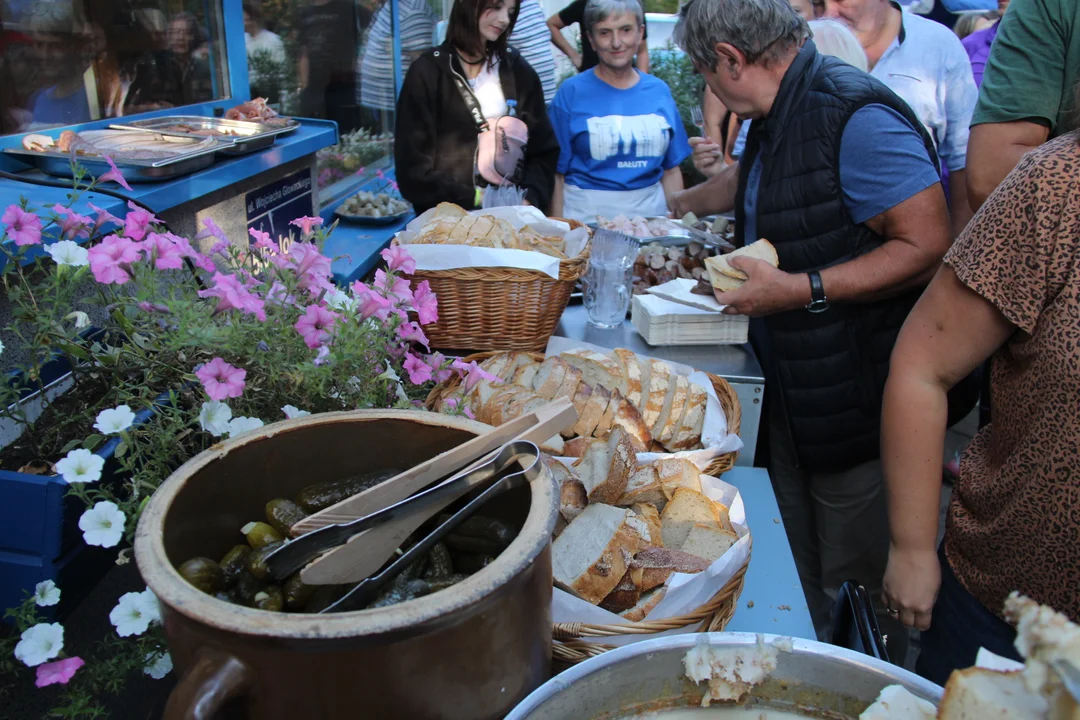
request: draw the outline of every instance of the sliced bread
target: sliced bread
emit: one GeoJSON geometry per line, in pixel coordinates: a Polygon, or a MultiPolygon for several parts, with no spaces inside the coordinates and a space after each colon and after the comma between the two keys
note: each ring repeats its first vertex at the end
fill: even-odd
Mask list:
{"type": "Polygon", "coordinates": [[[618,614],[626,620],[633,622],[640,622],[646,619],[648,615],[659,603],[663,598],[667,589],[662,587],[658,587],[648,592],[643,592],[638,602],[631,608],[630,608],[618,614]]]}
{"type": "Polygon", "coordinates": [[[1040,694],[1028,689],[1022,671],[1004,672],[976,667],[953,671],[945,685],[943,697],[938,705],[937,717],[943,720],[978,720],[1032,718],[1044,718],[1048,716],[1049,707],[1046,699],[1040,694]]]}
{"type": "Polygon", "coordinates": [[[738,536],[733,532],[710,525],[696,524],[691,527],[687,537],[679,548],[684,552],[701,558],[711,563],[718,559],[738,541],[738,536]]]}
{"type": "Polygon", "coordinates": [[[701,443],[701,437],[705,415],[707,396],[706,391],[691,383],[689,387],[689,394],[683,414],[679,421],[679,426],[670,441],[665,445],[669,450],[676,451],[694,448],[701,443]]]}
{"type": "Polygon", "coordinates": [[[714,503],[702,493],[686,488],[679,488],[675,492],[661,514],[663,545],[668,548],[683,549],[683,545],[692,528],[699,524],[721,529],[721,523],[718,511],[714,503]]]}
{"type": "Polygon", "coordinates": [[[648,399],[651,380],[652,363],[650,359],[637,357],[637,361],[641,380],[641,396],[634,404],[637,409],[641,412],[643,418],[648,399]]]}
{"type": "Polygon", "coordinates": [[[588,504],[587,494],[584,486],[581,481],[576,478],[571,478],[562,484],[560,490],[560,513],[567,522],[571,522],[583,512],[588,504]]]}
{"type": "Polygon", "coordinates": [[[643,573],[643,569],[630,566],[626,571],[616,586],[600,603],[600,607],[616,613],[631,609],[640,599],[642,590],[641,585],[643,573]]]}
{"type": "Polygon", "coordinates": [[[489,373],[505,380],[503,374],[507,367],[511,365],[518,353],[514,352],[500,352],[486,359],[479,364],[480,368],[489,373]]]}
{"type": "Polygon", "coordinates": [[[705,268],[708,273],[710,283],[714,289],[724,292],[729,292],[738,289],[746,281],[741,279],[733,278],[723,273],[719,265],[718,258],[714,256],[705,258],[704,263],[705,268]]]}
{"type": "Polygon", "coordinates": [[[635,468],[628,479],[627,485],[617,502],[620,506],[628,507],[638,503],[647,503],[655,506],[659,503],[666,503],[667,499],[664,494],[660,485],[656,466],[652,462],[644,465],[640,465],[635,468]]]}
{"type": "Polygon", "coordinates": [[[623,377],[619,366],[615,360],[601,353],[590,350],[575,350],[561,353],[560,357],[583,373],[583,381],[595,386],[599,385],[611,390],[626,391],[626,383],[623,377]]]}
{"type": "Polygon", "coordinates": [[[627,400],[623,399],[619,404],[615,412],[613,420],[613,427],[619,427],[628,435],[635,449],[640,452],[647,449],[652,439],[651,434],[639,410],[627,400]]]}
{"type": "Polygon", "coordinates": [[[670,500],[679,488],[687,488],[700,493],[702,489],[700,478],[700,471],[695,464],[683,458],[664,458],[654,462],[657,469],[658,479],[666,499],[670,500]]]}
{"type": "Polygon", "coordinates": [[[651,371],[647,399],[643,399],[644,408],[642,413],[645,423],[649,428],[651,434],[655,435],[653,430],[669,396],[669,390],[673,393],[672,380],[672,369],[668,363],[657,360],[650,360],[651,371]]]}
{"type": "Polygon", "coordinates": [[[564,457],[564,441],[560,435],[556,435],[540,444],[540,451],[560,457],[564,457]]]}
{"type": "Polygon", "coordinates": [[[548,400],[555,399],[557,391],[563,382],[569,365],[556,356],[545,358],[538,370],[533,382],[533,388],[540,396],[548,400]]]}
{"type": "MultiPolygon", "coordinates": [[[[591,387],[588,397],[579,413],[578,422],[571,428],[572,434],[582,437],[592,436],[595,429],[602,418],[611,399],[610,392],[602,386],[597,385],[591,387]]],[[[582,382],[579,386],[579,393],[582,388],[590,388],[588,384],[582,382]]],[[[577,407],[577,396],[575,396],[575,407],[577,407]]]]}
{"type": "MultiPolygon", "coordinates": [[[[574,394],[571,398],[578,417],[577,422],[572,426],[563,430],[562,433],[564,437],[571,438],[575,436],[584,437],[589,437],[591,433],[584,434],[577,432],[577,428],[581,425],[587,407],[592,397],[592,386],[586,383],[579,383],[574,394]]],[[[595,426],[597,419],[594,419],[593,425],[595,426]]]]}
{"type": "Polygon", "coordinates": [[[644,569],[641,583],[643,592],[664,584],[671,575],[676,572],[692,574],[701,572],[708,568],[710,563],[704,559],[676,549],[654,547],[641,549],[633,559],[631,567],[644,569]]]}
{"type": "Polygon", "coordinates": [[[511,379],[514,384],[530,389],[534,387],[533,383],[540,368],[540,363],[530,362],[531,363],[522,365],[516,369],[511,379]]]}
{"type": "Polygon", "coordinates": [[[555,393],[555,398],[564,397],[573,400],[582,382],[582,374],[580,370],[572,366],[568,366],[562,383],[555,393]]]}
{"type": "Polygon", "coordinates": [[[583,455],[593,438],[586,438],[578,437],[565,441],[563,451],[560,457],[568,457],[579,458],[583,455]]]}
{"type": "Polygon", "coordinates": [[[638,549],[640,537],[626,522],[630,515],[628,510],[597,503],[588,505],[566,528],[552,544],[552,569],[555,584],[593,604],[598,604],[619,584],[638,549]]]}
{"type": "Polygon", "coordinates": [[[666,417],[663,413],[658,421],[659,429],[653,433],[662,444],[666,444],[672,440],[679,427],[679,422],[683,415],[689,395],[690,383],[686,377],[677,374],[674,378],[674,390],[670,404],[665,408],[668,413],[666,417]]]}
{"type": "Polygon", "coordinates": [[[620,367],[620,372],[625,381],[625,390],[622,391],[630,402],[636,406],[640,404],[642,393],[642,379],[640,366],[636,355],[633,351],[623,348],[616,348],[610,355],[620,367]]]}
{"type": "Polygon", "coordinates": [[[635,453],[624,433],[618,432],[611,432],[607,440],[595,440],[591,441],[583,456],[574,463],[573,469],[584,484],[590,502],[613,504],[619,499],[625,489],[632,469],[635,463],[635,453]]]}
{"type": "Polygon", "coordinates": [[[604,412],[595,428],[592,432],[593,436],[599,438],[605,438],[611,429],[620,403],[624,401],[624,396],[617,390],[611,391],[610,399],[604,412]]]}
{"type": "Polygon", "coordinates": [[[729,277],[745,281],[748,277],[745,272],[738,270],[730,265],[730,259],[734,257],[747,257],[764,261],[774,267],[778,267],[778,257],[775,247],[767,240],[762,238],[746,246],[739,248],[728,254],[715,256],[716,265],[718,270],[729,277]]]}
{"type": "Polygon", "coordinates": [[[647,533],[643,534],[639,531],[644,542],[643,547],[647,546],[662,547],[662,525],[659,513],[655,506],[647,503],[637,503],[632,506],[632,510],[636,518],[645,524],[647,533]]]}

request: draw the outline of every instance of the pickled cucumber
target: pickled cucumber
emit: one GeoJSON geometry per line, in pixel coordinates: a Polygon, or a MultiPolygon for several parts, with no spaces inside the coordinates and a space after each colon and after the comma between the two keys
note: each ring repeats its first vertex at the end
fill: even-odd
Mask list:
{"type": "Polygon", "coordinates": [[[247,568],[251,575],[260,580],[265,580],[269,574],[269,569],[265,562],[266,557],[274,550],[282,545],[283,541],[279,540],[262,546],[252,551],[248,557],[247,568]]]}
{"type": "Polygon", "coordinates": [[[254,607],[255,599],[255,595],[265,587],[266,583],[257,579],[246,570],[240,576],[231,592],[237,603],[250,607],[254,607]]]}
{"type": "Polygon", "coordinates": [[[284,536],[268,523],[262,522],[252,522],[242,526],[241,531],[244,535],[250,547],[254,550],[259,549],[271,543],[284,541],[284,536]]]}
{"type": "Polygon", "coordinates": [[[509,546],[515,536],[513,528],[500,520],[480,515],[473,515],[465,520],[455,529],[454,533],[461,536],[467,536],[486,539],[499,543],[504,547],[509,546]]]}
{"type": "Polygon", "coordinates": [[[303,608],[302,612],[307,613],[318,613],[332,605],[343,597],[343,596],[357,584],[355,583],[351,585],[325,585],[317,586],[311,598],[303,608]]]}
{"type": "Polygon", "coordinates": [[[298,572],[288,578],[283,585],[283,589],[285,605],[285,609],[292,612],[297,612],[301,610],[309,603],[317,589],[318,586],[304,584],[298,572]]]}
{"type": "Polygon", "coordinates": [[[294,499],[296,504],[307,513],[313,513],[326,508],[362,491],[380,483],[400,473],[398,469],[388,469],[361,474],[341,480],[327,481],[308,485],[299,492],[294,499]]]}
{"type": "Polygon", "coordinates": [[[276,585],[268,585],[260,591],[254,596],[254,605],[257,609],[280,612],[284,609],[284,596],[281,587],[276,585]]]}
{"type": "Polygon", "coordinates": [[[419,579],[403,580],[403,576],[398,576],[388,589],[368,605],[368,609],[386,607],[397,604],[426,595],[431,592],[431,587],[426,581],[419,579]]]}
{"type": "Polygon", "coordinates": [[[491,555],[479,554],[461,552],[453,553],[454,567],[458,573],[468,574],[472,574],[479,571],[491,563],[495,559],[491,555]]]}
{"type": "Polygon", "coordinates": [[[431,592],[436,592],[440,591],[467,579],[468,575],[462,574],[452,574],[433,579],[427,580],[431,592]]]}
{"type": "Polygon", "coordinates": [[[247,572],[247,562],[249,554],[252,552],[250,546],[243,544],[237,544],[222,558],[219,564],[223,572],[225,585],[231,587],[236,583],[242,573],[247,572]]]}
{"type": "Polygon", "coordinates": [[[182,564],[178,569],[182,577],[195,587],[208,594],[213,594],[225,588],[225,581],[222,569],[215,561],[204,557],[195,557],[182,564]]]}
{"type": "Polygon", "coordinates": [[[284,498],[276,498],[266,503],[265,512],[267,522],[284,537],[288,537],[291,526],[307,517],[307,513],[292,501],[284,498]]]}
{"type": "Polygon", "coordinates": [[[427,567],[423,575],[424,579],[430,581],[434,579],[443,578],[453,573],[453,563],[451,555],[448,548],[442,543],[438,543],[433,546],[428,555],[427,562],[427,567]]]}

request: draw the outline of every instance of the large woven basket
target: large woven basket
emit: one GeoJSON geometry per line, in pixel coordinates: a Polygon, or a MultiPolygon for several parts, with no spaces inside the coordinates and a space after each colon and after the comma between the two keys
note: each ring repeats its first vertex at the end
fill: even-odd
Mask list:
{"type": "MultiPolygon", "coordinates": [[[[729,432],[738,435],[741,427],[741,406],[735,391],[725,379],[710,373],[706,373],[712,384],[726,417],[729,432]]],[[[427,409],[435,409],[439,401],[454,392],[460,383],[460,378],[456,375],[445,382],[435,386],[426,398],[427,409]]],[[[738,450],[715,457],[705,470],[706,474],[717,477],[721,474],[732,469],[738,456],[738,450]]],[[[474,353],[463,358],[465,362],[477,361],[482,362],[504,350],[474,353]]],[[[534,360],[541,361],[545,358],[543,353],[529,353],[534,360]]],[[[425,325],[425,331],[430,327],[425,325]]]]}
{"type": "Polygon", "coordinates": [[[602,642],[601,638],[617,636],[638,635],[645,639],[654,634],[693,627],[698,632],[718,632],[723,630],[733,617],[743,588],[751,553],[748,553],[746,562],[723,587],[719,589],[709,601],[689,614],[654,620],[613,624],[553,623],[553,662],[557,671],[608,651],[617,647],[602,642]]]}
{"type": "MultiPolygon", "coordinates": [[[[575,283],[587,270],[591,246],[587,243],[582,253],[573,258],[560,261],[558,281],[539,271],[513,268],[463,268],[437,271],[417,270],[413,276],[418,281],[427,280],[438,301],[438,322],[423,326],[432,347],[455,350],[543,350],[566,307],[575,283]]],[[[572,229],[584,226],[579,221],[560,218],[550,218],[568,223],[572,229]]]]}

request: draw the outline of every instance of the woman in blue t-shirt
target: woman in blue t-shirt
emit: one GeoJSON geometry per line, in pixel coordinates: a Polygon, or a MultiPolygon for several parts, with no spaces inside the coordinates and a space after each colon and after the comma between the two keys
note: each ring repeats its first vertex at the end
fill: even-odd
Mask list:
{"type": "Polygon", "coordinates": [[[599,55],[599,65],[562,83],[548,111],[561,149],[557,167],[551,214],[590,223],[598,216],[610,218],[619,215],[663,216],[669,211],[668,197],[684,188],[679,165],[691,153],[680,116],[669,89],[663,81],[638,71],[633,64],[634,54],[642,39],[643,11],[637,0],[588,0],[584,16],[584,29],[599,55]]]}

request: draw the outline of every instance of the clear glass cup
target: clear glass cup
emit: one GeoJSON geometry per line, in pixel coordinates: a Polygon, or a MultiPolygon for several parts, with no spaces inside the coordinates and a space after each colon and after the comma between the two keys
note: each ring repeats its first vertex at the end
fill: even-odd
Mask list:
{"type": "Polygon", "coordinates": [[[602,265],[591,262],[585,277],[583,299],[587,311],[589,323],[601,328],[612,328],[619,327],[625,319],[631,300],[632,262],[622,264],[602,265]]]}

